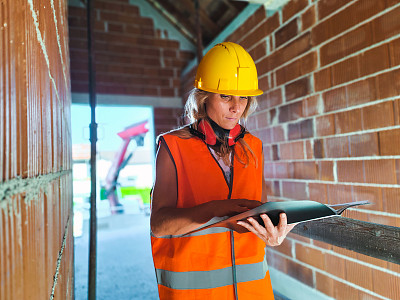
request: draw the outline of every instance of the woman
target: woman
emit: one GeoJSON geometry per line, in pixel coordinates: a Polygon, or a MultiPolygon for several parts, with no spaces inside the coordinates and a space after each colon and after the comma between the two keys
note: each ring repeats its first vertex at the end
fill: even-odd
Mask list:
{"type": "Polygon", "coordinates": [[[249,114],[253,112],[256,106],[255,96],[263,93],[258,88],[257,73],[252,57],[239,45],[227,42],[215,46],[206,54],[200,63],[196,74],[195,87],[186,103],[186,114],[192,123],[188,126],[168,133],[160,137],[156,163],[156,179],[152,196],[152,207],[151,220],[153,257],[156,270],[160,299],[254,299],[258,297],[265,299],[273,299],[267,264],[265,260],[265,245],[273,246],[279,245],[293,226],[287,224],[285,214],[281,214],[278,226],[274,227],[267,215],[261,215],[265,226],[262,226],[251,217],[245,222],[238,222],[236,230],[240,232],[245,228],[248,233],[240,233],[224,228],[211,228],[187,235],[181,235],[191,231],[215,217],[234,215],[256,207],[267,200],[263,169],[262,142],[247,131],[238,121],[245,121],[249,114]]]}

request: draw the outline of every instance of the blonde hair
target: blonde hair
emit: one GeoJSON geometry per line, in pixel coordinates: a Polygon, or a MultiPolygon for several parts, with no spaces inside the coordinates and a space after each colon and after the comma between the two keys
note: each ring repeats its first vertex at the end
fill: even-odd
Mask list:
{"type": "MultiPolygon", "coordinates": [[[[206,101],[211,93],[200,89],[194,88],[190,93],[187,101],[185,105],[185,118],[187,118],[190,123],[194,123],[194,127],[196,130],[197,122],[207,117],[206,106],[206,101]]],[[[253,151],[243,138],[241,138],[236,142],[242,149],[244,156],[243,158],[239,157],[235,152],[232,153],[237,157],[238,161],[247,167],[250,162],[250,155],[257,167],[258,161],[253,151]]],[[[219,157],[221,157],[226,165],[231,165],[231,161],[229,159],[232,148],[223,141],[221,141],[221,145],[214,149],[219,157]]],[[[257,109],[257,101],[255,96],[249,96],[247,105],[242,115],[240,122],[241,123],[245,124],[249,115],[257,109]]],[[[188,127],[184,127],[179,130],[170,132],[170,133],[183,138],[190,138],[194,136],[190,132],[188,127]]]]}

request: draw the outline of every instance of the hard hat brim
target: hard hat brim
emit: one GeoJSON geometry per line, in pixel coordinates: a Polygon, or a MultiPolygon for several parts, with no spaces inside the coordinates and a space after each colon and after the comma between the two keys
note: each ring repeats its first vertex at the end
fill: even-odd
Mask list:
{"type": "Polygon", "coordinates": [[[263,91],[259,89],[251,90],[239,90],[241,91],[233,90],[222,90],[207,88],[200,88],[196,86],[195,87],[201,90],[218,94],[230,95],[237,96],[257,96],[263,94],[263,91]]]}

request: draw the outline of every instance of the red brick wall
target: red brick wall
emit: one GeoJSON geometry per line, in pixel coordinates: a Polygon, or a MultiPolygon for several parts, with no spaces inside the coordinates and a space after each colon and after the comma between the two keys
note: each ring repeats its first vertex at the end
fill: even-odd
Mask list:
{"type": "MultiPolygon", "coordinates": [[[[159,30],[155,29],[152,18],[141,17],[139,8],[130,4],[128,0],[96,0],[95,5],[95,13],[96,17],[94,35],[95,43],[96,73],[97,93],[108,94],[147,96],[180,97],[180,71],[193,56],[189,51],[180,50],[178,41],[166,38],[162,38],[159,30]]],[[[86,93],[88,90],[87,55],[86,8],[75,7],[69,6],[69,18],[72,92],[81,92],[86,93]]]]}
{"type": "MultiPolygon", "coordinates": [[[[226,40],[241,43],[256,61],[259,77],[259,84],[265,93],[259,97],[259,110],[249,119],[248,128],[263,140],[265,155],[265,172],[270,201],[309,199],[326,203],[341,203],[359,200],[371,200],[373,205],[350,209],[345,213],[345,217],[394,226],[400,226],[400,87],[399,83],[400,49],[400,3],[391,0],[329,1],[291,0],[279,11],[267,18],[263,6],[226,40]]],[[[320,242],[290,234],[282,246],[268,249],[269,265],[336,299],[395,299],[399,297],[400,269],[398,265],[372,258],[320,242]]],[[[184,86],[193,80],[193,74],[189,74],[184,86]]]]}
{"type": "Polygon", "coordinates": [[[30,1],[15,0],[0,2],[0,49],[1,54],[0,73],[0,248],[0,300],[23,299],[73,299],[74,291],[73,270],[72,181],[70,115],[70,90],[67,24],[65,1],[57,0],[30,1]]]}
{"type": "MultiPolygon", "coordinates": [[[[140,16],[140,9],[136,6],[129,4],[129,0],[95,0],[95,12],[96,18],[94,31],[96,68],[96,92],[100,94],[144,96],[169,97],[181,97],[180,85],[181,71],[188,61],[194,57],[193,53],[181,49],[178,41],[169,39],[167,34],[155,28],[152,19],[140,16]]],[[[70,52],[71,56],[71,77],[72,93],[88,93],[86,9],[84,8],[69,6],[69,13],[70,52]]],[[[154,124],[156,134],[176,128],[179,124],[177,117],[182,115],[182,111],[177,108],[156,107],[154,113],[154,124]]]]}

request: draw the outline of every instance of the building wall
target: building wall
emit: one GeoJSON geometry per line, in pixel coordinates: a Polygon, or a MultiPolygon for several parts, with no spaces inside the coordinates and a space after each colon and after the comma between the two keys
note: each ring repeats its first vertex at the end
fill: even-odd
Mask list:
{"type": "Polygon", "coordinates": [[[0,67],[0,192],[0,300],[22,299],[73,299],[73,257],[72,208],[71,139],[70,128],[70,90],[67,15],[66,1],[58,0],[15,0],[0,2],[0,50],[1,54],[0,67]]]}
{"type": "MultiPolygon", "coordinates": [[[[180,116],[182,112],[180,81],[181,70],[194,55],[191,51],[182,49],[182,46],[178,40],[169,37],[167,30],[156,28],[154,23],[158,16],[143,16],[143,11],[136,5],[132,5],[129,0],[97,0],[95,4],[95,13],[94,48],[96,64],[96,93],[100,95],[124,96],[107,99],[107,104],[146,105],[155,107],[154,116],[155,130],[156,134],[170,130],[177,127],[176,115],[180,116]],[[115,99],[124,99],[119,102],[115,99]]],[[[72,93],[77,94],[86,94],[88,90],[86,7],[69,6],[69,15],[70,46],[71,60],[71,75],[72,93]]]]}
{"type": "MultiPolygon", "coordinates": [[[[400,88],[399,84],[400,48],[400,3],[388,0],[332,1],[291,0],[280,10],[267,16],[263,5],[240,27],[225,40],[239,43],[248,50],[256,62],[259,78],[259,85],[265,92],[259,99],[259,109],[249,119],[248,128],[264,142],[265,174],[270,201],[309,199],[331,204],[363,200],[372,201],[372,205],[350,209],[344,213],[344,217],[393,226],[400,227],[400,88]]],[[[376,259],[334,246],[295,235],[290,234],[281,246],[268,249],[268,260],[271,267],[291,276],[309,287],[336,299],[399,299],[400,269],[399,265],[376,259]]],[[[193,70],[185,75],[184,90],[188,90],[194,75],[193,70]]]]}

